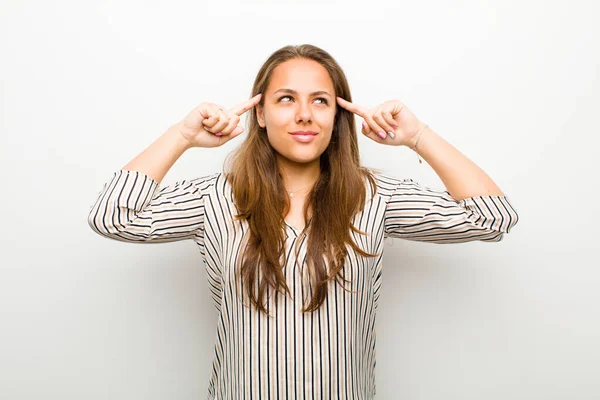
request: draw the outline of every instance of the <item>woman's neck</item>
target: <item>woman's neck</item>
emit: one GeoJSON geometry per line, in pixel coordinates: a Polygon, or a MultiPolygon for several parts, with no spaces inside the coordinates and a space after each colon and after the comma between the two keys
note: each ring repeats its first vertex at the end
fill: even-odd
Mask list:
{"type": "Polygon", "coordinates": [[[318,159],[309,163],[297,163],[286,160],[279,159],[278,164],[282,174],[283,182],[284,186],[288,192],[292,192],[306,188],[307,190],[316,182],[320,175],[320,160],[318,159]]]}

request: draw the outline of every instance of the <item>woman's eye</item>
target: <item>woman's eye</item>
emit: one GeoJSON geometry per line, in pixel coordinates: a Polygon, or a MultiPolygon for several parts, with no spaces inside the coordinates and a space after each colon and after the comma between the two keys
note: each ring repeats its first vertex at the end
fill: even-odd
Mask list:
{"type": "MultiPolygon", "coordinates": [[[[322,98],[318,98],[315,100],[322,100],[322,104],[328,104],[328,103],[327,99],[320,97],[322,98]]],[[[279,98],[279,101],[281,101],[285,98],[292,99],[292,97],[290,96],[283,96],[279,98]]]]}

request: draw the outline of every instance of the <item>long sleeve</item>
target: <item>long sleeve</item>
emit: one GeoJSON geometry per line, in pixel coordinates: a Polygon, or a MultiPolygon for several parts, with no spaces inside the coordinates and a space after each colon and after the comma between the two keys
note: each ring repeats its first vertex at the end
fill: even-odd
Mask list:
{"type": "Polygon", "coordinates": [[[411,179],[398,179],[387,177],[381,177],[380,182],[387,190],[389,194],[385,212],[385,223],[384,232],[386,236],[416,241],[439,243],[456,243],[474,241],[497,242],[503,239],[504,234],[508,233],[518,221],[518,214],[506,196],[475,196],[458,201],[453,198],[448,191],[435,191],[421,185],[411,179]]]}
{"type": "Polygon", "coordinates": [[[98,234],[115,240],[127,242],[154,243],[170,242],[187,239],[201,239],[204,229],[204,199],[208,190],[214,183],[218,174],[187,180],[183,180],[161,188],[157,181],[138,171],[118,170],[104,186],[90,210],[88,217],[89,226],[98,234]]]}

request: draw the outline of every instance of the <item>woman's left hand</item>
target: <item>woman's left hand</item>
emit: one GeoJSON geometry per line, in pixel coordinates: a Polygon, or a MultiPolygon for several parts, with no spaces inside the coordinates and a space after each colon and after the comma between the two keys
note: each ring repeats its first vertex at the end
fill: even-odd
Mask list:
{"type": "Polygon", "coordinates": [[[337,96],[337,103],[345,109],[358,115],[364,119],[362,126],[362,133],[373,140],[379,143],[397,146],[403,145],[412,147],[416,134],[426,125],[417,118],[411,110],[399,100],[393,100],[387,101],[371,109],[347,101],[337,96]],[[391,132],[391,135],[385,132],[391,132]]]}

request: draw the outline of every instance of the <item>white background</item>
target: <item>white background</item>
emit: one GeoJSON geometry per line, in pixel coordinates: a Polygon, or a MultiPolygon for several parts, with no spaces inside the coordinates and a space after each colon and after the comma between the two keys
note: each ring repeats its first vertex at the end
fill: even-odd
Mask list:
{"type": "MultiPolygon", "coordinates": [[[[207,100],[229,107],[248,98],[257,69],[273,51],[287,44],[312,43],[330,52],[346,70],[355,103],[372,106],[397,97],[422,120],[480,166],[494,179],[518,210],[521,220],[502,242],[440,245],[393,240],[386,247],[383,284],[377,321],[377,398],[413,400],[600,399],[600,264],[597,259],[599,193],[598,172],[600,29],[597,23],[600,8],[594,1],[368,1],[354,4],[317,1],[287,2],[63,1],[3,1],[0,10],[0,171],[1,175],[0,332],[0,399],[37,399],[205,399],[217,326],[200,254],[192,241],[155,245],[121,243],[97,236],[87,224],[88,212],[105,181],[199,103],[207,100]]],[[[427,164],[420,164],[411,149],[379,145],[359,134],[363,164],[440,189],[443,184],[427,164]]],[[[218,149],[191,149],[174,165],[162,184],[220,171],[226,155],[244,140],[239,138],[218,149]]]]}

